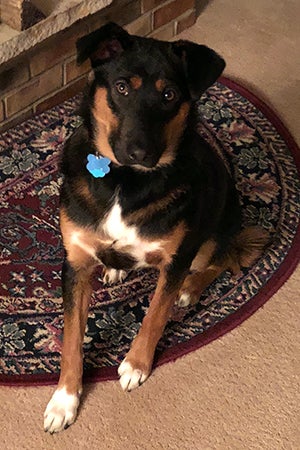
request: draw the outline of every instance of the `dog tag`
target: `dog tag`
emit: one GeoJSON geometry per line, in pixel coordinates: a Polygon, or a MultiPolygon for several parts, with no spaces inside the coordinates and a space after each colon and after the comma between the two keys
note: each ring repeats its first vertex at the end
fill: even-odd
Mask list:
{"type": "Polygon", "coordinates": [[[88,162],[86,166],[87,170],[96,178],[103,177],[108,173],[110,172],[110,168],[109,165],[111,162],[111,160],[105,157],[99,156],[97,156],[93,154],[88,154],[87,158],[88,162]]]}

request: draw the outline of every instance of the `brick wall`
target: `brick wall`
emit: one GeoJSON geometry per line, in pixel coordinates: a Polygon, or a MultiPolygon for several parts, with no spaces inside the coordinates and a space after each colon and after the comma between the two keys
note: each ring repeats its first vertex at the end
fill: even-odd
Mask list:
{"type": "Polygon", "coordinates": [[[149,36],[164,40],[168,40],[195,22],[196,18],[196,6],[197,0],[117,0],[108,7],[97,13],[77,22],[68,29],[55,35],[25,54],[0,67],[0,127],[2,131],[15,125],[36,113],[39,113],[59,103],[81,91],[85,84],[90,67],[88,63],[78,67],[76,63],[76,54],[75,43],[78,38],[96,29],[106,22],[112,20],[125,27],[131,33],[143,36],[149,36]]]}

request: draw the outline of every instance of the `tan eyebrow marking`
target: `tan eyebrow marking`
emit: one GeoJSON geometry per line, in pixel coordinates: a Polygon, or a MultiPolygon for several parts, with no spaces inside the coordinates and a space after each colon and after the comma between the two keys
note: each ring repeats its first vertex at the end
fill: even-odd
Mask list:
{"type": "Polygon", "coordinates": [[[155,82],[155,86],[157,91],[162,92],[166,86],[166,81],[162,79],[157,79],[155,82]]]}
{"type": "Polygon", "coordinates": [[[138,76],[134,76],[130,78],[130,83],[133,89],[137,90],[138,89],[142,86],[142,78],[138,76]]]}

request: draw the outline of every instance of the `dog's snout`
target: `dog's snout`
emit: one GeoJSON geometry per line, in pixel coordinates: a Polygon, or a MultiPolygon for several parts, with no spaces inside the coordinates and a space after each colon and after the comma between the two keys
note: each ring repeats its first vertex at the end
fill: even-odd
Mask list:
{"type": "Polygon", "coordinates": [[[146,150],[143,149],[139,147],[132,147],[129,153],[129,157],[132,162],[135,163],[140,163],[144,161],[146,156],[146,150]]]}

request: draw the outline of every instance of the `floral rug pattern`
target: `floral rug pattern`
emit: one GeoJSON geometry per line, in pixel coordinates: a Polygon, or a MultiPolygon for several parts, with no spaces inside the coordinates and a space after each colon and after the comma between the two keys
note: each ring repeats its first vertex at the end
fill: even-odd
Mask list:
{"type": "MultiPolygon", "coordinates": [[[[19,375],[31,377],[58,373],[63,322],[60,277],[63,254],[58,221],[58,200],[61,178],[58,172],[59,155],[65,140],[81,122],[76,112],[80,100],[78,96],[0,135],[0,375],[17,379],[19,375]]],[[[175,309],[158,347],[158,360],[165,351],[204,333],[251,301],[280,267],[293,243],[300,216],[300,191],[299,178],[293,157],[287,144],[272,124],[258,108],[239,93],[219,82],[209,89],[198,103],[199,120],[198,131],[222,157],[235,179],[243,210],[245,224],[259,224],[271,233],[273,241],[263,256],[254,266],[235,277],[226,272],[204,292],[196,306],[184,309],[175,309]]],[[[123,283],[104,288],[101,281],[101,271],[97,274],[84,343],[86,370],[98,370],[116,366],[125,355],[146,311],[155,287],[157,274],[153,269],[131,273],[123,283]]]]}

